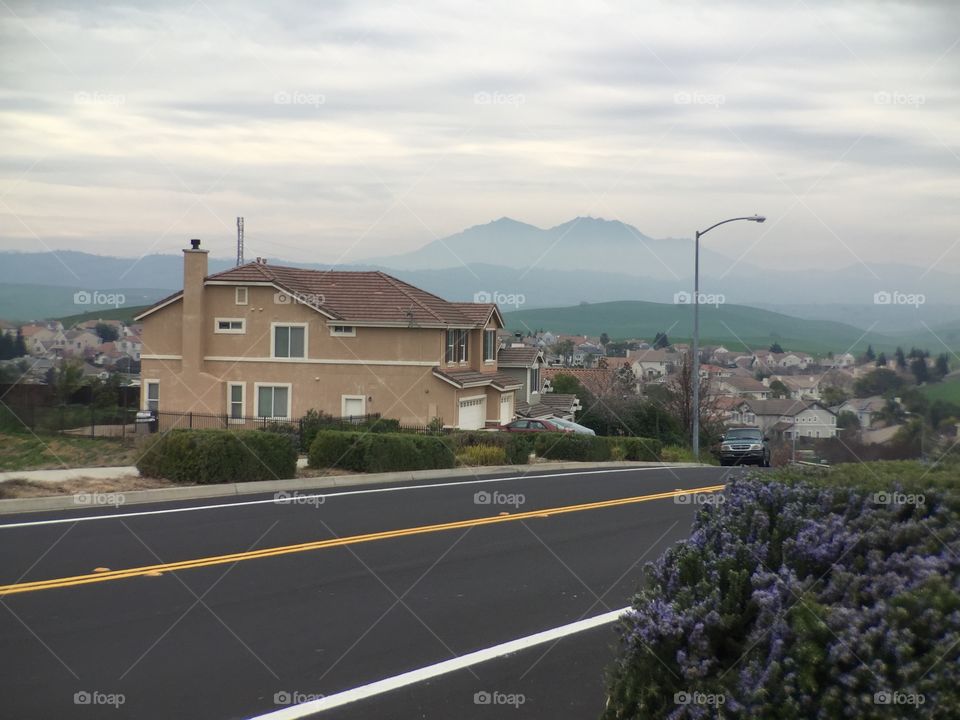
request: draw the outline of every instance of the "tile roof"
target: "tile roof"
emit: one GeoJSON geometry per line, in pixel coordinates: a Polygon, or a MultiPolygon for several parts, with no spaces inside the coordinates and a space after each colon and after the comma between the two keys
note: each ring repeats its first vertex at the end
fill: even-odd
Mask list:
{"type": "Polygon", "coordinates": [[[432,369],[434,375],[448,381],[460,388],[491,386],[495,389],[502,391],[522,388],[522,383],[511,376],[501,373],[486,373],[470,370],[446,370],[436,367],[432,369]]]}
{"type": "Polygon", "coordinates": [[[551,417],[557,412],[552,407],[539,403],[531,404],[524,401],[520,401],[515,404],[515,411],[518,416],[526,418],[531,418],[542,419],[551,417]]]}
{"type": "Polygon", "coordinates": [[[742,401],[749,406],[752,412],[757,415],[761,415],[794,416],[807,409],[815,406],[827,409],[821,404],[815,401],[787,399],[774,399],[758,400],[749,398],[742,401]]]}
{"type": "MultiPolygon", "coordinates": [[[[326,271],[270,265],[262,262],[252,262],[208,276],[206,282],[251,283],[270,283],[292,294],[333,319],[349,322],[365,322],[398,325],[472,328],[485,325],[492,313],[503,324],[495,304],[454,303],[422,290],[380,271],[326,271]]],[[[179,292],[161,300],[138,317],[142,317],[183,294],[179,292]]]]}
{"type": "Polygon", "coordinates": [[[497,362],[499,366],[520,367],[528,367],[535,363],[538,359],[542,360],[542,353],[540,348],[524,346],[522,347],[509,347],[501,349],[497,356],[497,362]]]}
{"type": "Polygon", "coordinates": [[[575,394],[551,393],[542,393],[540,396],[540,403],[557,411],[561,411],[565,413],[571,413],[580,406],[579,399],[575,394]]]}
{"type": "Polygon", "coordinates": [[[729,377],[721,378],[719,382],[730,386],[740,391],[757,392],[770,392],[769,387],[752,377],[738,376],[734,375],[729,377]]]}

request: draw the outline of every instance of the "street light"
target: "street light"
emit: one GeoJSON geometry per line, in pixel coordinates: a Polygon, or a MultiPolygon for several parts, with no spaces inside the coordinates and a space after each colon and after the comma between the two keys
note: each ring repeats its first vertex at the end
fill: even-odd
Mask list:
{"type": "Polygon", "coordinates": [[[750,221],[760,223],[765,222],[766,217],[758,215],[732,218],[714,224],[702,231],[695,231],[695,267],[693,304],[694,312],[694,323],[692,347],[693,358],[692,365],[692,450],[695,462],[699,462],[699,362],[699,255],[700,237],[718,226],[735,221],[750,221]]]}

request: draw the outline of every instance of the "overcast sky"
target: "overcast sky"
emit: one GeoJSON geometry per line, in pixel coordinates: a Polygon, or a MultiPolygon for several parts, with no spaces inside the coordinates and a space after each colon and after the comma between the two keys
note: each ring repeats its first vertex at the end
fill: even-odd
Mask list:
{"type": "Polygon", "coordinates": [[[707,237],[712,248],[766,267],[831,267],[870,262],[907,263],[960,273],[960,4],[953,2],[682,2],[397,2],[197,2],[167,3],[21,2],[1,0],[0,16],[0,249],[75,249],[118,255],[177,252],[190,237],[201,237],[216,256],[233,254],[236,215],[246,216],[248,256],[324,261],[350,261],[412,249],[434,239],[505,215],[546,228],[583,214],[622,220],[655,237],[683,237],[724,217],[759,212],[770,217],[766,225],[734,224],[707,237]]]}

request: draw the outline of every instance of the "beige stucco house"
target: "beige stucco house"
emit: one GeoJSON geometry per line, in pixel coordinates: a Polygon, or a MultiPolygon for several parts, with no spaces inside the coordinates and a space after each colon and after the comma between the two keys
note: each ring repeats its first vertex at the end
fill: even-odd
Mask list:
{"type": "Polygon", "coordinates": [[[474,429],[510,421],[514,416],[515,392],[522,384],[498,370],[496,335],[504,324],[496,304],[451,303],[381,272],[319,271],[269,265],[259,260],[208,276],[207,253],[196,240],[184,253],[184,289],[142,312],[141,401],[143,409],[223,415],[239,424],[243,417],[297,419],[313,408],[338,417],[376,414],[410,424],[423,424],[440,417],[446,426],[474,429]]]}

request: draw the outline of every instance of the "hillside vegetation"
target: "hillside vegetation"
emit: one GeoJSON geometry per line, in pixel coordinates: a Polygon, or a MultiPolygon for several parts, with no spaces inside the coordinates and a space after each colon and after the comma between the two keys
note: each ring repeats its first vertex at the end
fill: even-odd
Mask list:
{"type": "MultiPolygon", "coordinates": [[[[727,304],[718,306],[700,304],[700,335],[704,343],[721,343],[733,350],[769,346],[774,340],[787,349],[815,353],[864,351],[869,343],[876,349],[893,350],[898,343],[896,338],[875,333],[868,333],[845,323],[819,320],[807,320],[747,306],[727,304]]],[[[691,306],[632,301],[588,304],[570,307],[524,310],[505,313],[505,321],[508,328],[516,332],[526,332],[539,329],[565,334],[582,334],[598,336],[605,331],[612,338],[653,338],[657,332],[664,331],[672,341],[688,340],[692,334],[692,311],[691,306]]]]}

